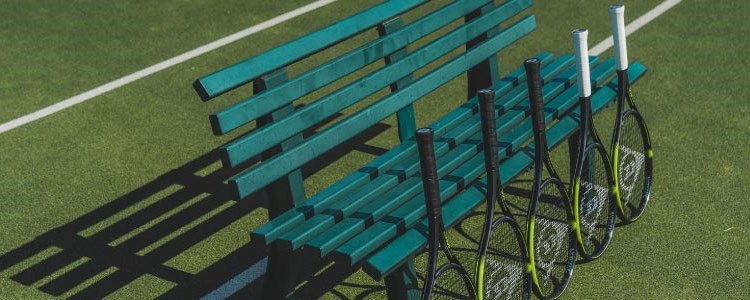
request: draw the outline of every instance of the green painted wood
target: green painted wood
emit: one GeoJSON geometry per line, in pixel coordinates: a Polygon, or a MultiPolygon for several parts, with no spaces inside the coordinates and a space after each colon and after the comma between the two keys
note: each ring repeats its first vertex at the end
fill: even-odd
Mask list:
{"type": "MultiPolygon", "coordinates": [[[[403,264],[405,259],[401,258],[401,254],[413,255],[424,249],[427,235],[427,222],[420,222],[420,223],[397,239],[390,243],[381,250],[369,258],[363,266],[363,270],[373,278],[379,280],[386,276],[403,264]]],[[[474,183],[457,197],[451,201],[447,202],[443,208],[444,213],[443,215],[445,228],[449,228],[465,216],[462,212],[469,213],[484,200],[486,188],[486,178],[483,178],[474,183]]]]}
{"type": "MultiPolygon", "coordinates": [[[[405,201],[413,196],[413,194],[401,193],[403,186],[411,184],[416,186],[411,188],[420,191],[419,175],[416,171],[418,167],[418,160],[413,165],[414,173],[405,172],[411,179],[400,183],[395,189],[388,187],[393,193],[372,199],[364,199],[368,204],[361,208],[351,215],[351,218],[362,220],[356,225],[366,225],[378,220],[405,201]]],[[[469,147],[465,150],[458,147],[451,149],[451,153],[444,156],[437,154],[439,167],[445,163],[439,160],[465,155],[474,155],[480,152],[481,139],[479,133],[479,117],[475,117],[463,123],[466,129],[457,128],[465,137],[455,139],[461,142],[468,141],[472,144],[477,144],[477,147],[469,147]]],[[[305,246],[313,249],[322,256],[328,254],[333,248],[347,241],[354,232],[348,229],[339,236],[333,235],[328,235],[325,241],[321,240],[317,242],[324,242],[323,246],[314,242],[307,243],[305,246]]],[[[498,135],[501,136],[525,118],[525,111],[515,109],[515,113],[503,115],[498,119],[498,135]]],[[[548,89],[543,93],[546,99],[554,98],[563,89],[548,89]]],[[[521,97],[513,100],[499,101],[507,106],[514,105],[520,102],[525,98],[521,97]]],[[[436,144],[437,149],[445,146],[446,138],[441,138],[436,144]]],[[[301,238],[291,233],[286,237],[293,240],[301,238]]],[[[566,80],[555,80],[557,85],[564,86],[566,80]]],[[[574,79],[575,73],[565,72],[570,80],[574,79]]],[[[510,94],[505,96],[526,95],[524,88],[516,95],[510,94]]],[[[562,61],[566,61],[568,66],[572,61],[563,57],[562,61]]],[[[592,65],[596,65],[596,58],[592,58],[592,65]]],[[[509,110],[501,107],[501,111],[509,110]]],[[[371,187],[377,188],[378,184],[371,187]]],[[[549,66],[554,67],[555,63],[549,66]]],[[[336,230],[333,228],[328,231],[336,230]]]]}
{"type": "MultiPolygon", "coordinates": [[[[380,208],[387,212],[401,203],[421,193],[421,189],[419,173],[413,175],[408,179],[394,188],[385,188],[379,185],[373,189],[363,189],[367,195],[360,196],[356,195],[351,197],[351,201],[340,201],[322,213],[315,216],[298,226],[293,230],[279,238],[277,242],[289,251],[297,249],[323,231],[331,227],[343,217],[348,217],[361,208],[369,203],[383,199],[389,200],[380,208]]],[[[456,147],[458,155],[444,156],[438,159],[438,175],[445,175],[465,162],[480,150],[478,146],[482,141],[468,140],[456,147]]]]}
{"type": "MultiPolygon", "coordinates": [[[[273,180],[282,176],[304,164],[336,145],[338,141],[346,140],[373,125],[444,84],[449,80],[461,74],[468,68],[496,53],[530,32],[537,26],[534,16],[528,16],[521,20],[472,50],[455,58],[422,77],[413,84],[380,100],[308,139],[305,143],[288,151],[264,163],[261,168],[252,169],[230,180],[230,185],[234,188],[236,197],[242,198],[273,180]]],[[[390,66],[394,67],[401,63],[409,60],[405,59],[390,66]]],[[[244,155],[240,155],[239,160],[247,159],[244,155]]],[[[476,22],[483,19],[479,18],[476,22]]]]}
{"type": "MultiPolygon", "coordinates": [[[[339,261],[345,262],[351,265],[358,263],[391,239],[411,228],[426,214],[424,207],[424,197],[414,197],[380,221],[342,245],[333,252],[334,257],[339,261]]],[[[484,172],[483,155],[476,156],[466,164],[462,166],[450,175],[439,180],[441,199],[451,199],[451,196],[465,189],[464,174],[477,178],[484,172]]],[[[449,213],[453,213],[451,209],[445,209],[443,217],[447,219],[449,213]]],[[[446,200],[443,200],[445,206],[446,200]]]]}
{"type": "MultiPolygon", "coordinates": [[[[415,142],[411,141],[399,145],[377,158],[363,167],[314,196],[308,201],[294,210],[291,210],[259,227],[252,234],[253,240],[259,240],[266,244],[272,242],[282,234],[301,223],[312,214],[319,213],[341,199],[350,195],[363,186],[369,183],[379,176],[398,175],[401,171],[411,175],[407,170],[411,166],[415,173],[418,169],[418,161],[415,142]],[[409,162],[405,166],[403,162],[409,162]]],[[[466,104],[449,113],[431,125],[436,133],[436,155],[440,156],[447,150],[448,140],[462,140],[461,136],[451,132],[464,132],[465,130],[455,128],[476,123],[478,119],[477,114],[476,96],[466,104]],[[468,118],[474,116],[476,120],[467,122],[468,118]]],[[[520,67],[495,85],[496,97],[501,97],[495,103],[502,103],[507,100],[501,98],[525,77],[524,68],[520,67]]],[[[552,55],[548,53],[543,53],[538,55],[545,67],[542,72],[543,77],[553,76],[558,67],[550,68],[546,67],[552,60],[552,55]]],[[[389,183],[379,182],[375,186],[381,186],[389,183]]]]}
{"type": "MultiPolygon", "coordinates": [[[[411,229],[370,257],[363,266],[364,271],[377,280],[385,276],[404,262],[409,254],[419,252],[426,244],[426,234],[422,228],[426,225],[426,221],[422,220],[419,225],[411,229]]],[[[522,172],[530,167],[533,162],[533,145],[530,145],[501,163],[501,182],[510,182],[522,172]]],[[[570,115],[566,115],[563,119],[547,130],[550,141],[550,148],[554,148],[572,134],[578,126],[578,121],[570,115]]],[[[598,112],[615,99],[615,91],[616,83],[614,79],[610,84],[597,91],[592,97],[592,107],[594,112],[598,112]]],[[[446,211],[449,204],[454,201],[465,198],[475,199],[476,205],[480,204],[484,198],[484,188],[486,181],[486,177],[481,179],[446,205],[446,211]]],[[[633,84],[643,75],[646,70],[642,64],[635,62],[627,69],[633,84]]],[[[474,207],[463,206],[470,212],[474,207]]]]}
{"type": "Polygon", "coordinates": [[[203,100],[208,100],[272,71],[281,68],[333,45],[356,34],[373,27],[383,21],[408,11],[426,2],[426,0],[402,0],[398,1],[387,1],[328,26],[253,57],[247,59],[200,78],[194,83],[194,87],[199,95],[203,100]]]}
{"type": "MultiPolygon", "coordinates": [[[[356,236],[337,249],[336,253],[339,258],[354,264],[364,257],[364,254],[374,251],[377,247],[372,248],[371,245],[381,246],[388,238],[394,237],[397,233],[398,228],[386,220],[385,225],[379,225],[379,227],[388,227],[390,230],[375,235],[371,232],[377,229],[368,229],[360,235],[356,236]],[[369,240],[369,243],[362,243],[363,240],[369,240]]],[[[516,149],[526,142],[532,136],[530,120],[526,120],[513,132],[521,132],[524,136],[514,136],[510,139],[506,136],[501,135],[500,144],[512,144],[502,149],[498,157],[502,159],[510,155],[510,149],[516,149]]],[[[452,172],[450,177],[461,182],[472,182],[480,175],[476,173],[468,173],[452,172]]],[[[389,215],[398,220],[403,220],[404,225],[407,229],[410,225],[410,220],[415,221],[413,218],[405,217],[397,211],[389,215]]],[[[419,197],[411,199],[403,206],[412,205],[404,210],[410,211],[419,205],[423,205],[419,197]]],[[[474,170],[479,170],[482,166],[483,162],[480,156],[476,156],[472,161],[476,160],[473,164],[474,170]]],[[[556,115],[553,109],[546,114],[545,118],[547,122],[552,121],[556,115]]],[[[517,108],[517,115],[520,117],[525,115],[527,108],[518,109],[518,108],[526,105],[519,104],[517,108]]],[[[572,102],[566,99],[561,101],[559,96],[550,103],[568,103],[572,106],[572,102]]],[[[549,93],[556,90],[549,88],[556,84],[547,84],[545,93],[549,93]]],[[[416,212],[420,218],[424,213],[423,209],[417,209],[416,212]]],[[[452,192],[452,188],[449,185],[446,190],[452,192]]],[[[563,82],[558,82],[557,85],[564,86],[563,82]]],[[[545,95],[545,99],[550,99],[549,95],[545,95]]],[[[563,91],[556,89],[557,94],[563,91]]],[[[571,98],[578,98],[574,94],[571,98]]],[[[596,68],[592,73],[598,72],[596,68]]],[[[575,88],[570,88],[567,90],[575,90],[575,88]]]]}
{"type": "Polygon", "coordinates": [[[410,257],[407,262],[403,264],[396,270],[385,278],[385,282],[387,299],[398,300],[420,300],[422,292],[416,272],[414,257],[410,257]]]}
{"type": "MultiPolygon", "coordinates": [[[[300,75],[281,86],[263,93],[241,101],[211,115],[211,119],[215,134],[224,134],[301,97],[319,89],[359,69],[383,58],[405,47],[422,37],[443,27],[490,1],[488,0],[473,0],[469,1],[456,1],[399,29],[395,28],[388,28],[388,34],[382,37],[321,65],[300,75]]],[[[527,1],[515,1],[521,6],[527,1]]]]}
{"type": "MultiPolygon", "coordinates": [[[[416,144],[412,141],[408,141],[395,147],[358,170],[312,197],[309,201],[295,209],[291,210],[259,227],[251,235],[254,240],[261,240],[265,245],[275,240],[280,234],[297,225],[314,213],[318,213],[343,197],[349,195],[362,186],[380,175],[384,174],[404,160],[412,158],[416,160],[416,144]]],[[[459,125],[475,111],[474,106],[465,105],[456,109],[433,124],[437,137],[441,137],[449,129],[459,125]]],[[[497,85],[496,95],[501,95],[510,90],[514,82],[517,82],[518,78],[511,78],[507,78],[497,85]]],[[[548,62],[553,55],[544,55],[543,63],[548,62]]],[[[525,74],[516,72],[519,77],[525,74]]],[[[397,172],[403,168],[394,170],[397,172]]],[[[519,70],[523,70],[522,66],[519,70]]]]}
{"type": "MultiPolygon", "coordinates": [[[[497,56],[489,56],[486,60],[471,68],[467,72],[467,100],[475,96],[479,90],[491,87],[499,78],[499,68],[497,56]]],[[[496,26],[483,34],[467,42],[465,46],[466,50],[468,50],[485,41],[490,37],[496,35],[499,31],[499,26],[496,26]]],[[[495,8],[495,3],[491,3],[469,14],[465,18],[465,22],[469,22],[491,11],[495,8]]],[[[529,1],[528,5],[532,4],[529,1]]]]}
{"type": "MultiPolygon", "coordinates": [[[[304,202],[306,198],[302,173],[298,168],[289,173],[288,175],[270,183],[266,188],[267,196],[271,199],[275,199],[274,203],[268,203],[268,209],[269,219],[273,218],[290,209],[304,202]]],[[[288,80],[287,72],[283,69],[281,69],[256,79],[253,86],[254,92],[259,93],[284,83],[288,80]]],[[[303,142],[303,138],[302,134],[297,134],[275,147],[270,148],[261,154],[261,160],[264,161],[303,142]]],[[[293,111],[293,107],[288,105],[259,119],[258,126],[262,127],[288,115],[293,111]]]]}
{"type": "MultiPolygon", "coordinates": [[[[458,28],[435,40],[406,57],[365,76],[360,79],[297,110],[286,118],[280,120],[270,125],[252,132],[222,147],[222,153],[226,154],[224,161],[229,162],[228,167],[234,167],[254,157],[261,152],[316,124],[388,86],[397,80],[423,67],[448,53],[465,42],[517,13],[502,6],[494,11],[483,16],[464,26],[458,28]]],[[[534,18],[530,17],[492,39],[506,46],[532,30],[536,26],[534,18]]],[[[358,126],[356,131],[351,127],[347,130],[350,138],[375,123],[371,123],[366,127],[358,126]]],[[[329,147],[339,144],[349,138],[329,139],[328,143],[329,147]]],[[[449,78],[438,78],[432,79],[443,85],[449,78]]],[[[459,67],[460,73],[479,62],[470,65],[459,67]]],[[[485,53],[483,59],[491,55],[485,53]]],[[[468,55],[476,60],[476,55],[468,55]]],[[[372,114],[368,110],[364,114],[372,114]]],[[[417,99],[411,99],[410,103],[417,99]]],[[[404,107],[409,103],[403,103],[404,107]]]]}
{"type": "MultiPolygon", "coordinates": [[[[295,270],[297,266],[299,258],[295,255],[279,251],[278,247],[273,246],[269,249],[268,260],[268,270],[262,292],[264,297],[280,299],[287,298],[293,293],[298,281],[295,270]]],[[[268,203],[268,215],[270,219],[292,208],[306,200],[303,178],[301,172],[298,168],[287,175],[272,182],[264,189],[268,199],[274,199],[273,203],[268,203]]],[[[259,93],[279,85],[288,80],[287,72],[282,68],[255,80],[253,84],[254,93],[259,93]]],[[[261,154],[261,160],[265,160],[289,148],[299,144],[303,141],[303,136],[299,134],[268,150],[261,154]]],[[[265,126],[270,123],[289,114],[294,109],[290,105],[264,116],[258,120],[258,127],[265,126]]]]}
{"type": "Polygon", "coordinates": [[[363,222],[363,218],[346,218],[328,230],[324,231],[312,239],[307,244],[316,246],[304,248],[314,252],[319,257],[324,257],[334,249],[341,245],[341,240],[347,240],[354,236],[365,229],[365,222],[363,222]]]}
{"type": "MultiPolygon", "coordinates": [[[[415,154],[401,162],[400,166],[390,170],[366,185],[353,195],[349,194],[343,204],[340,202],[335,204],[324,212],[338,218],[342,215],[349,216],[353,210],[367,203],[379,203],[380,208],[386,208],[400,205],[399,199],[404,200],[422,190],[414,187],[421,181],[410,177],[415,176],[419,170],[419,161],[415,154]],[[405,184],[408,188],[400,187],[394,188],[397,184],[401,186],[405,184]],[[412,182],[403,182],[408,176],[412,182]],[[383,192],[389,192],[382,196],[383,192]]],[[[479,117],[475,114],[438,139],[435,149],[438,158],[450,150],[456,152],[456,145],[463,143],[471,137],[470,144],[475,146],[480,140],[478,135],[479,127],[479,117]]],[[[300,246],[298,243],[314,236],[316,232],[309,232],[307,228],[325,229],[316,224],[319,220],[310,220],[311,224],[307,225],[295,225],[295,229],[292,233],[288,233],[281,241],[294,249],[300,246]]],[[[520,86],[513,90],[516,91],[497,100],[499,111],[505,111],[509,107],[516,104],[524,99],[518,95],[526,96],[525,90],[520,86]]],[[[572,63],[572,58],[567,55],[543,69],[543,78],[548,78],[561,72],[563,67],[568,66],[572,63]]],[[[523,119],[523,112],[511,116],[503,117],[498,120],[501,125],[497,127],[501,134],[508,130],[523,119]]],[[[450,159],[464,155],[468,151],[479,152],[479,147],[465,147],[467,151],[461,150],[450,159]]],[[[560,91],[550,91],[544,95],[549,99],[560,91]]],[[[568,80],[572,80],[575,75],[566,75],[568,80]]],[[[448,161],[440,164],[449,165],[448,161]]],[[[439,175],[443,175],[441,167],[439,175]]],[[[327,250],[320,250],[327,253],[327,250]]]]}
{"type": "MultiPolygon", "coordinates": [[[[413,105],[409,104],[404,108],[396,113],[398,128],[398,132],[399,140],[402,142],[413,136],[416,129],[416,124],[413,105]]],[[[403,27],[403,22],[398,18],[384,22],[384,23],[377,27],[380,36],[384,36],[397,30],[403,27]]],[[[396,61],[403,59],[408,55],[408,50],[404,47],[390,55],[385,55],[385,61],[386,65],[389,65],[396,61]]],[[[411,73],[402,78],[390,85],[391,92],[395,92],[397,90],[413,83],[413,73],[411,73]]]]}
{"type": "MultiPolygon", "coordinates": [[[[572,87],[572,80],[571,83],[554,82],[543,85],[543,93],[558,91],[563,92],[547,105],[545,107],[545,112],[549,112],[552,118],[559,116],[560,114],[573,108],[578,101],[578,96],[577,89],[573,88],[569,88],[563,91],[559,90],[563,86],[572,87]]],[[[509,134],[500,138],[499,143],[499,147],[507,151],[516,151],[519,146],[531,136],[532,132],[531,120],[525,120],[523,124],[518,126],[509,134]]],[[[600,65],[590,64],[592,68],[591,73],[591,78],[605,78],[613,75],[615,68],[614,60],[607,60],[600,65]]],[[[529,103],[526,101],[518,105],[518,109],[525,112],[529,110],[529,103]]],[[[554,119],[548,119],[546,124],[552,125],[554,119]]],[[[565,75],[573,75],[569,69],[565,75]]],[[[596,85],[592,84],[592,88],[597,89],[596,85]]]]}

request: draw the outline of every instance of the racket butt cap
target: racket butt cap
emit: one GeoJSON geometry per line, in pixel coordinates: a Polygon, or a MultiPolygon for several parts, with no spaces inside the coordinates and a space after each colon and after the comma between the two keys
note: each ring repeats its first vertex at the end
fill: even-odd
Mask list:
{"type": "Polygon", "coordinates": [[[612,14],[623,14],[624,12],[625,7],[624,4],[613,4],[609,6],[609,12],[612,14]]]}

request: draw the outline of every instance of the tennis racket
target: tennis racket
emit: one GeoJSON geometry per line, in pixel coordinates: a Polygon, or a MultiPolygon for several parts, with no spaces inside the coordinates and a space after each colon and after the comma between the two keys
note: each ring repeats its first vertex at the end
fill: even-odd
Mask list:
{"type": "Polygon", "coordinates": [[[591,87],[587,38],[589,32],[585,29],[579,29],[572,32],[576,55],[576,65],[580,110],[580,128],[577,133],[578,139],[574,169],[572,173],[571,191],[575,221],[574,225],[580,253],[583,257],[591,259],[599,257],[604,251],[610,242],[615,225],[616,201],[614,194],[615,183],[606,151],[596,131],[593,121],[593,116],[591,106],[591,87]]]}
{"type": "Polygon", "coordinates": [[[452,251],[444,230],[442,215],[442,207],[439,190],[434,150],[433,132],[432,128],[422,128],[417,130],[416,135],[418,146],[428,220],[428,265],[423,288],[422,299],[476,299],[474,288],[468,274],[452,251]],[[439,248],[442,248],[445,262],[438,267],[438,260],[439,248]]]}
{"type": "Polygon", "coordinates": [[[612,138],[612,166],[618,194],[617,200],[618,214],[621,219],[626,222],[635,221],[643,212],[649,200],[653,181],[653,152],[650,137],[644,119],[638,110],[634,102],[628,79],[628,65],[625,28],[624,21],[624,5],[612,5],[609,9],[611,20],[617,64],[618,85],[617,90],[617,112],[614,130],[612,138]],[[629,107],[625,110],[625,101],[629,107]]]}
{"type": "Polygon", "coordinates": [[[553,166],[548,154],[545,129],[544,110],[542,99],[542,82],[540,74],[540,60],[533,58],[525,61],[524,65],[526,69],[534,136],[534,176],[531,200],[528,211],[527,237],[529,262],[528,270],[532,279],[534,290],[538,297],[545,299],[553,299],[559,297],[570,281],[576,257],[576,238],[572,224],[574,223],[568,193],[553,166]],[[548,171],[549,177],[543,178],[543,167],[548,171]]]}
{"type": "Polygon", "coordinates": [[[496,200],[503,206],[507,214],[508,210],[504,205],[502,197],[502,187],[499,174],[498,145],[494,100],[495,96],[494,90],[480,90],[478,94],[485,161],[485,167],[487,175],[486,210],[483,228],[479,246],[475,282],[478,299],[529,299],[528,281],[524,271],[527,260],[522,236],[518,225],[515,220],[507,216],[494,221],[494,204],[496,200]]]}

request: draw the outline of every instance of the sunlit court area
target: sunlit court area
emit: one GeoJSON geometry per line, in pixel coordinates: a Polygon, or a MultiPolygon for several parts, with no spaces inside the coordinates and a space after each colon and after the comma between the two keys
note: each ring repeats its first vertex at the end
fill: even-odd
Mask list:
{"type": "Polygon", "coordinates": [[[750,299],[750,170],[750,62],[743,57],[750,45],[750,7],[742,1],[672,0],[583,1],[507,0],[246,0],[93,1],[5,0],[0,5],[0,262],[0,299],[422,299],[427,292],[430,299],[750,299]],[[448,263],[456,268],[441,273],[436,270],[448,263]]]}

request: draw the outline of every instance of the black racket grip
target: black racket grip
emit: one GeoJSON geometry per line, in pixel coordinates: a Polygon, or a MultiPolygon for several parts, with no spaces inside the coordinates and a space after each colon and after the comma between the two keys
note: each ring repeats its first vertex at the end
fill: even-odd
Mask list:
{"type": "Polygon", "coordinates": [[[425,196],[425,201],[428,216],[432,221],[441,217],[441,204],[436,166],[436,161],[434,149],[434,131],[430,128],[421,128],[416,131],[416,137],[419,154],[423,185],[425,196]]]}
{"type": "Polygon", "coordinates": [[[498,142],[496,124],[495,108],[494,104],[495,94],[494,90],[489,89],[486,89],[478,91],[478,96],[480,111],[480,117],[481,121],[483,142],[485,161],[485,168],[488,173],[498,167],[498,142]]]}
{"type": "Polygon", "coordinates": [[[535,135],[543,134],[546,128],[544,117],[544,106],[542,100],[542,81],[540,73],[541,63],[539,59],[535,58],[530,58],[523,63],[526,71],[528,87],[528,91],[530,100],[530,105],[532,120],[532,124],[535,135]]]}

